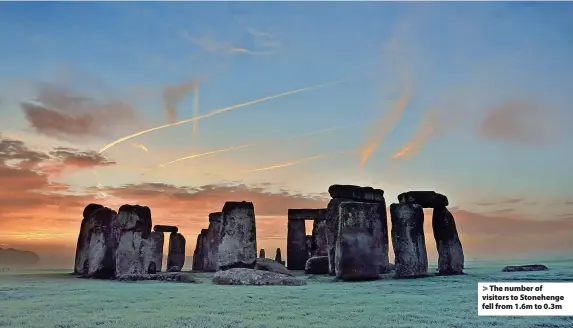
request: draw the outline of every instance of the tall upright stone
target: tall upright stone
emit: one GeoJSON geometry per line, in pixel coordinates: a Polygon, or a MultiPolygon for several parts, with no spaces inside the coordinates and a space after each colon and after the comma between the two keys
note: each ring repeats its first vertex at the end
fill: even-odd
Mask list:
{"type": "Polygon", "coordinates": [[[367,213],[371,213],[375,217],[370,219],[373,223],[369,229],[373,241],[375,263],[378,263],[380,272],[387,272],[390,268],[388,260],[388,245],[389,243],[387,217],[385,209],[384,191],[380,189],[376,189],[369,187],[362,187],[351,185],[332,185],[329,189],[329,193],[332,198],[327,207],[325,216],[326,224],[326,232],[327,250],[329,261],[329,275],[336,275],[336,246],[339,233],[340,211],[340,205],[343,203],[357,203],[367,213]]]}
{"type": "Polygon", "coordinates": [[[168,253],[167,263],[167,267],[168,271],[172,272],[177,271],[181,271],[184,265],[185,261],[185,253],[186,241],[184,237],[181,233],[171,233],[170,235],[168,253]]]}
{"type": "Polygon", "coordinates": [[[118,245],[119,232],[117,213],[110,209],[97,204],[90,204],[85,208],[83,213],[84,217],[81,224],[76,253],[74,268],[74,273],[96,278],[114,278],[116,267],[115,258],[118,245]]]}
{"type": "Polygon", "coordinates": [[[312,256],[327,256],[328,252],[326,236],[326,221],[323,217],[322,219],[314,220],[313,224],[312,237],[312,251],[311,249],[312,256]]]}
{"type": "Polygon", "coordinates": [[[226,202],[222,210],[221,231],[221,240],[218,249],[218,266],[219,270],[227,270],[231,268],[254,268],[256,263],[257,255],[256,229],[254,207],[252,202],[244,202],[226,202]]]}
{"type": "Polygon", "coordinates": [[[136,205],[122,205],[118,212],[118,222],[120,234],[119,243],[116,253],[116,276],[128,274],[145,274],[153,271],[156,267],[152,250],[153,241],[150,237],[152,224],[151,212],[148,207],[136,205]]]}
{"type": "Polygon", "coordinates": [[[379,267],[377,263],[373,238],[371,232],[367,229],[353,226],[341,228],[337,238],[335,267],[336,277],[345,281],[359,281],[374,280],[379,278],[379,267]]]}
{"type": "Polygon", "coordinates": [[[439,274],[446,275],[450,275],[463,274],[464,262],[464,255],[462,245],[458,235],[453,214],[445,207],[437,207],[433,209],[432,222],[432,226],[438,252],[438,268],[439,274]]]}
{"type": "Polygon", "coordinates": [[[202,229],[199,235],[197,236],[196,245],[193,255],[192,270],[199,271],[203,271],[205,262],[204,257],[204,248],[205,250],[204,243],[205,240],[204,235],[204,230],[206,229],[202,229]]]}
{"type": "Polygon", "coordinates": [[[392,229],[391,233],[395,257],[395,270],[397,278],[418,277],[426,275],[428,270],[428,263],[424,232],[423,226],[424,222],[424,215],[422,206],[414,203],[391,204],[390,210],[392,225],[392,229]]]}
{"type": "Polygon", "coordinates": [[[259,258],[264,258],[262,259],[266,258],[265,249],[260,249],[259,254],[259,258]]]}
{"type": "Polygon", "coordinates": [[[151,254],[153,261],[149,264],[148,271],[150,273],[154,273],[162,271],[163,253],[164,245],[164,233],[162,232],[154,231],[150,233],[151,247],[151,254]]]}
{"type": "Polygon", "coordinates": [[[209,213],[209,226],[206,234],[204,237],[203,267],[203,271],[210,272],[214,272],[218,270],[217,263],[217,257],[220,240],[221,218],[222,214],[221,212],[209,213]]]}
{"type": "Polygon", "coordinates": [[[276,262],[284,264],[282,260],[282,257],[281,250],[282,249],[278,248],[276,250],[275,256],[275,260],[276,262]]]}
{"type": "Polygon", "coordinates": [[[291,211],[289,208],[289,215],[287,223],[287,268],[290,270],[303,270],[308,257],[308,252],[306,240],[305,224],[304,220],[291,217],[291,211]]]}
{"type": "MultiPolygon", "coordinates": [[[[340,237],[348,229],[355,231],[357,227],[369,234],[370,238],[360,237],[356,232],[352,238],[359,238],[356,242],[360,241],[360,245],[367,246],[366,240],[372,243],[372,260],[365,256],[360,257],[364,260],[369,262],[359,263],[359,256],[351,262],[346,261],[347,265],[353,264],[357,267],[342,269],[343,263],[335,262],[337,277],[341,277],[341,271],[352,271],[355,279],[359,279],[360,275],[364,275],[364,279],[371,279],[370,274],[373,270],[379,272],[386,272],[389,268],[386,239],[387,241],[387,236],[383,227],[383,222],[386,222],[386,210],[384,202],[376,202],[376,203],[352,201],[344,201],[339,204],[339,219],[338,236],[340,237]]],[[[367,250],[359,250],[357,243],[356,245],[348,249],[353,249],[364,255],[367,250]]],[[[336,252],[340,249],[340,245],[337,244],[336,252]]],[[[337,256],[337,259],[342,259],[342,256],[337,256]]]]}

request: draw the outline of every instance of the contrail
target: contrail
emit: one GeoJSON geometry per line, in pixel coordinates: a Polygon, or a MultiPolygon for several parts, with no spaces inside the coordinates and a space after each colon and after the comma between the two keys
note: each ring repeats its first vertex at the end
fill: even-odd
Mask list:
{"type": "Polygon", "coordinates": [[[184,157],[165,163],[158,165],[163,168],[171,164],[188,159],[190,159],[218,153],[228,151],[244,148],[253,146],[256,144],[252,143],[250,144],[246,144],[227,148],[215,150],[198,154],[195,154],[184,157]]]}
{"type": "Polygon", "coordinates": [[[421,148],[426,141],[428,137],[436,131],[435,124],[435,114],[434,110],[429,110],[426,114],[420,126],[411,140],[407,142],[407,144],[390,157],[392,159],[403,158],[407,159],[412,157],[418,153],[423,148],[421,148]]]}
{"type": "Polygon", "coordinates": [[[196,121],[229,111],[239,108],[274,99],[302,92],[346,82],[348,80],[340,80],[326,83],[308,87],[294,90],[279,94],[258,99],[240,104],[227,107],[215,110],[207,114],[176,122],[156,127],[141,131],[135,133],[118,139],[106,145],[102,149],[98,150],[100,154],[112,147],[122,142],[147,133],[166,128],[182,124],[196,121]]]}
{"type": "Polygon", "coordinates": [[[266,167],[249,170],[245,171],[248,172],[254,172],[263,171],[287,167],[303,163],[314,160],[333,156],[338,155],[347,154],[355,152],[356,151],[346,151],[348,152],[330,153],[322,154],[293,161],[274,165],[266,167]]]}
{"type": "Polygon", "coordinates": [[[402,95],[391,109],[386,118],[382,122],[378,135],[375,139],[371,140],[366,144],[362,150],[362,156],[360,164],[360,169],[364,166],[382,140],[393,128],[401,117],[410,95],[411,87],[408,82],[402,95]]]}
{"type": "MultiPolygon", "coordinates": [[[[170,161],[159,165],[159,166],[164,168],[165,166],[181,161],[218,153],[223,152],[230,151],[238,149],[251,147],[260,145],[271,144],[281,141],[286,141],[303,137],[315,135],[338,130],[348,128],[354,126],[360,125],[364,125],[364,123],[360,123],[362,124],[357,124],[338,126],[323,129],[305,133],[291,137],[279,138],[258,142],[254,142],[237,146],[230,147],[211,151],[206,152],[198,154],[193,154],[170,161]]],[[[146,172],[150,170],[146,170],[146,172]]]]}
{"type": "Polygon", "coordinates": [[[149,152],[149,149],[145,146],[141,144],[137,143],[132,143],[132,146],[137,148],[141,149],[146,152],[149,152]]]}

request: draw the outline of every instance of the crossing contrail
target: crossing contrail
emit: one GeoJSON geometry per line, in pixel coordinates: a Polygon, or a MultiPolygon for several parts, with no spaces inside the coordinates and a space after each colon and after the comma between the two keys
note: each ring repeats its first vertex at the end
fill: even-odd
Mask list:
{"type": "Polygon", "coordinates": [[[329,86],[345,82],[348,80],[340,80],[326,83],[298,89],[275,95],[261,98],[251,101],[215,110],[209,113],[184,120],[159,126],[131,134],[118,139],[106,145],[98,151],[100,154],[112,147],[120,143],[144,134],[166,128],[186,123],[193,122],[219,114],[239,108],[274,99],[302,92],[329,86]]]}

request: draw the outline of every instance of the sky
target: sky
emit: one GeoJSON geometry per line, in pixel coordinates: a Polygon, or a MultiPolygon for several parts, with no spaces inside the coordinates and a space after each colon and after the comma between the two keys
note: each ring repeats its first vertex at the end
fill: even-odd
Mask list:
{"type": "MultiPolygon", "coordinates": [[[[226,201],[252,201],[255,207],[258,245],[272,255],[276,247],[286,250],[286,216],[288,208],[323,208],[329,202],[328,187],[333,184],[353,184],[384,189],[387,205],[397,202],[397,194],[410,190],[434,190],[448,196],[467,259],[572,253],[573,247],[573,129],[573,3],[431,2],[176,2],[0,3],[0,245],[37,251],[44,261],[72,262],[84,206],[95,202],[117,210],[124,203],[150,206],[154,224],[176,224],[187,238],[187,255],[192,254],[199,231],[208,226],[208,213],[220,211],[226,201]],[[136,136],[130,135],[155,127],[162,127],[136,136]]],[[[426,211],[425,230],[430,260],[438,257],[431,228],[431,211],[426,211]]]]}

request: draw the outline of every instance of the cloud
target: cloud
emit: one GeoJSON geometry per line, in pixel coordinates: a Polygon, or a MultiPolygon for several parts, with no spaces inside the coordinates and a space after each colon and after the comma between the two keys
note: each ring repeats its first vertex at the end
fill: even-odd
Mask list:
{"type": "Polygon", "coordinates": [[[248,37],[243,39],[252,45],[252,47],[238,46],[234,43],[217,40],[209,37],[198,37],[191,35],[189,31],[185,30],[179,31],[183,38],[198,46],[202,50],[209,53],[225,55],[247,54],[250,55],[273,55],[278,53],[282,45],[274,35],[252,28],[248,28],[246,29],[248,37]]]}
{"type": "Polygon", "coordinates": [[[8,161],[19,161],[21,165],[28,167],[33,166],[44,160],[48,160],[49,156],[41,152],[34,151],[27,148],[24,142],[18,140],[14,140],[6,138],[0,132],[0,165],[4,165],[8,161]]]}
{"type": "Polygon", "coordinates": [[[116,99],[106,100],[98,100],[82,94],[67,87],[51,83],[36,83],[36,89],[37,95],[33,102],[22,102],[20,106],[29,124],[37,132],[51,137],[73,139],[89,137],[107,137],[119,126],[131,123],[136,119],[136,111],[128,104],[116,99]]]}
{"type": "Polygon", "coordinates": [[[508,101],[487,110],[485,117],[478,129],[478,134],[483,137],[491,140],[524,145],[533,146],[545,145],[554,139],[557,126],[552,110],[531,103],[520,101],[508,101]]]}
{"type": "Polygon", "coordinates": [[[505,199],[492,201],[480,202],[476,203],[476,205],[483,206],[493,206],[504,205],[515,204],[525,202],[525,198],[507,198],[505,199]]]}
{"type": "Polygon", "coordinates": [[[109,160],[102,155],[95,151],[81,151],[76,149],[59,147],[50,152],[50,155],[61,162],[63,165],[72,167],[83,168],[90,168],[100,166],[104,166],[117,164],[113,161],[109,160]]]}
{"type": "Polygon", "coordinates": [[[169,86],[165,88],[162,95],[167,117],[169,123],[173,123],[177,120],[177,116],[176,107],[185,97],[190,91],[194,91],[197,89],[198,81],[196,80],[192,80],[178,85],[169,86]]]}

